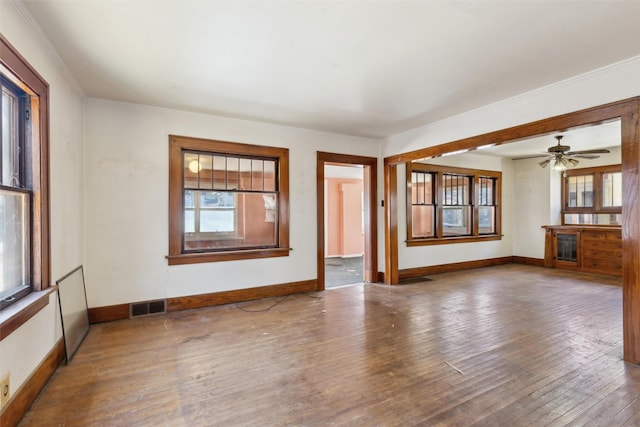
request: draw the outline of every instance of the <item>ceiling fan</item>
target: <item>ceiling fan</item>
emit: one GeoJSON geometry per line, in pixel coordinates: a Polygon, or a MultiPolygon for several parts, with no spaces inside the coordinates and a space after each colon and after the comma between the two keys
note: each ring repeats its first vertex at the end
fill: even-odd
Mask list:
{"type": "Polygon", "coordinates": [[[571,150],[570,146],[565,145],[561,145],[561,141],[564,135],[558,135],[554,137],[558,140],[557,145],[549,147],[546,154],[514,158],[514,160],[541,157],[545,157],[547,158],[539,163],[540,167],[544,168],[554,160],[553,169],[557,171],[563,171],[568,168],[575,167],[579,162],[576,158],[585,159],[594,159],[599,158],[599,154],[611,153],[606,149],[596,149],[576,151],[569,151],[571,150]]]}

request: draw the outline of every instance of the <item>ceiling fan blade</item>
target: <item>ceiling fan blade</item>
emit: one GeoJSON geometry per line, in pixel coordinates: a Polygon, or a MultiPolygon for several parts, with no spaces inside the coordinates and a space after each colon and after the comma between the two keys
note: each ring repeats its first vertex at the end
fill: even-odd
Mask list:
{"type": "Polygon", "coordinates": [[[588,150],[572,151],[565,153],[566,155],[585,154],[605,154],[610,153],[610,151],[606,149],[591,149],[593,150],[588,150]]]}
{"type": "Polygon", "coordinates": [[[526,159],[537,158],[550,157],[549,154],[538,154],[540,155],[522,156],[512,158],[512,160],[519,160],[526,159]]]}
{"type": "Polygon", "coordinates": [[[540,167],[544,168],[551,162],[552,158],[549,158],[543,161],[538,163],[540,167]]]}
{"type": "Polygon", "coordinates": [[[592,159],[596,159],[600,157],[599,155],[591,154],[576,154],[574,153],[570,155],[566,155],[565,157],[569,158],[573,158],[592,159]]]}

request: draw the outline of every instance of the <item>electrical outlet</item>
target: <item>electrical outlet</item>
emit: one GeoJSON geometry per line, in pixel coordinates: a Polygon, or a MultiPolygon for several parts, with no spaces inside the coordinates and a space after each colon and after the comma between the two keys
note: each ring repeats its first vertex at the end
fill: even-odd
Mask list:
{"type": "Polygon", "coordinates": [[[5,405],[8,401],[10,397],[10,377],[8,373],[0,382],[0,407],[4,407],[5,405]]]}

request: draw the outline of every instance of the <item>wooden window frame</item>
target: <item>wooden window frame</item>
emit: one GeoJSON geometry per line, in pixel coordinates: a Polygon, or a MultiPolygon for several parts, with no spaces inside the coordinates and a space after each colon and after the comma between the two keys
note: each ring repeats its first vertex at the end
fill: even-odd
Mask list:
{"type": "Polygon", "coordinates": [[[174,265],[275,257],[288,256],[290,251],[289,244],[289,150],[285,148],[272,147],[173,135],[169,135],[169,253],[166,257],[169,265],[174,265]],[[277,159],[278,193],[278,238],[277,247],[267,248],[236,249],[215,251],[192,252],[184,253],[183,248],[183,232],[184,224],[183,201],[183,164],[182,155],[184,151],[196,151],[208,154],[225,154],[235,156],[260,157],[277,159]]]}
{"type": "Polygon", "coordinates": [[[502,172],[425,164],[416,162],[408,162],[406,170],[406,187],[407,195],[406,200],[407,234],[406,246],[418,246],[500,240],[502,236],[501,231],[501,190],[502,172]],[[441,191],[442,182],[445,174],[461,175],[470,177],[471,184],[470,195],[471,217],[471,235],[444,236],[442,218],[443,203],[441,191]],[[429,237],[412,237],[412,197],[411,188],[413,172],[432,173],[434,202],[435,206],[435,236],[429,237]],[[479,195],[477,190],[480,178],[488,178],[495,179],[494,198],[495,216],[495,232],[490,234],[483,234],[479,233],[478,212],[480,205],[479,195]]]}
{"type": "Polygon", "coordinates": [[[31,197],[31,257],[31,288],[25,296],[26,300],[15,306],[10,304],[0,316],[0,339],[3,339],[19,328],[48,304],[51,288],[50,257],[50,225],[49,208],[50,204],[49,161],[49,85],[18,51],[0,34],[0,72],[23,91],[30,95],[31,108],[30,115],[31,126],[27,141],[29,160],[32,169],[26,172],[29,176],[31,197]]]}
{"type": "MultiPolygon", "coordinates": [[[[407,173],[407,184],[413,186],[413,174],[420,174],[430,177],[429,182],[430,186],[429,191],[429,203],[426,203],[427,188],[426,186],[427,182],[426,177],[423,181],[425,185],[423,192],[422,198],[416,196],[415,198],[418,203],[414,203],[418,206],[430,206],[433,217],[431,223],[432,231],[433,229],[432,235],[427,236],[427,235],[414,238],[415,239],[434,239],[437,235],[437,229],[438,225],[436,212],[437,204],[437,188],[438,173],[431,171],[413,170],[407,173]],[[419,199],[423,199],[423,203],[419,203],[419,199]]],[[[411,192],[407,194],[407,211],[412,213],[407,215],[408,238],[413,235],[413,207],[414,205],[413,188],[411,188],[411,192]]]]}
{"type": "Polygon", "coordinates": [[[561,212],[562,220],[562,224],[565,225],[565,214],[622,214],[622,207],[602,207],[602,175],[606,173],[622,172],[621,164],[615,165],[610,165],[594,167],[566,170],[563,174],[561,182],[561,203],[562,208],[561,212]],[[585,175],[593,175],[593,207],[569,207],[569,189],[567,183],[568,177],[580,176],[585,175]]]}

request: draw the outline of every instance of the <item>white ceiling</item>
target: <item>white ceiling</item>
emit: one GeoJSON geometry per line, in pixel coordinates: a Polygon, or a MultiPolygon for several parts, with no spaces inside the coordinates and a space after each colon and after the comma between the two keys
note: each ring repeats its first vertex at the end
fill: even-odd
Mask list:
{"type": "Polygon", "coordinates": [[[88,96],[132,102],[376,138],[384,137],[534,89],[635,56],[640,55],[640,1],[583,0],[567,1],[393,1],[237,0],[213,1],[183,0],[23,0],[26,5],[88,96]]]}

